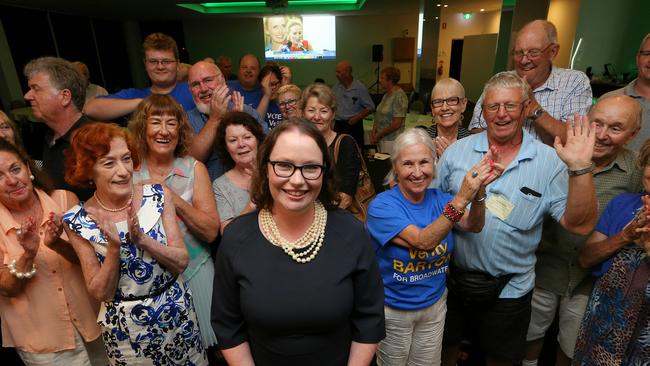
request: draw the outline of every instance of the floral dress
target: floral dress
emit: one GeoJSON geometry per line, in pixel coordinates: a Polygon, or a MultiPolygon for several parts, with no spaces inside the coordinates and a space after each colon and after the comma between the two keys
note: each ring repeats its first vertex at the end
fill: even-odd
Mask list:
{"type": "MultiPolygon", "coordinates": [[[[102,329],[103,340],[112,365],[208,365],[204,351],[190,291],[186,289],[181,279],[171,273],[159,263],[147,252],[127,240],[128,227],[126,221],[115,223],[122,242],[120,250],[120,274],[114,299],[102,303],[98,318],[98,322],[102,329]]],[[[162,185],[144,185],[142,202],[138,214],[141,229],[151,238],[166,246],[166,240],[162,220],[164,201],[162,185]]],[[[82,204],[74,207],[64,214],[64,222],[74,231],[93,245],[99,261],[103,263],[107,250],[107,241],[95,223],[88,216],[82,204]]]]}

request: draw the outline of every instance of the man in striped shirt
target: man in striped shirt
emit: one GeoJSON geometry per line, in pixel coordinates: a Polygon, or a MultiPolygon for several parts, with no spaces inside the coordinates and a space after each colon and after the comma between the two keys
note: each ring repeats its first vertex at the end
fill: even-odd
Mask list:
{"type": "MultiPolygon", "coordinates": [[[[511,54],[515,72],[527,81],[530,86],[529,102],[524,112],[526,119],[524,125],[525,130],[534,137],[548,144],[552,144],[555,136],[559,136],[564,140],[564,123],[576,113],[583,115],[587,113],[592,103],[592,92],[588,77],[583,72],[553,66],[553,61],[559,51],[556,28],[552,23],[544,20],[536,20],[527,24],[519,31],[515,40],[515,45],[511,54]]],[[[479,132],[486,128],[486,122],[482,112],[483,94],[477,102],[469,128],[473,132],[479,132]]]]}

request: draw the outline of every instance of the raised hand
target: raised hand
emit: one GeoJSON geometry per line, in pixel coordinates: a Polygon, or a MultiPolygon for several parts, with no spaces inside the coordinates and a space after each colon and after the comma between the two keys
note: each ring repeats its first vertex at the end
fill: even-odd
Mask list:
{"type": "Polygon", "coordinates": [[[282,77],[281,84],[281,85],[285,85],[293,83],[292,82],[292,74],[290,68],[287,66],[281,66],[280,69],[282,77]]]}
{"type": "Polygon", "coordinates": [[[450,141],[446,138],[442,136],[437,136],[434,140],[434,142],[437,156],[439,159],[450,144],[450,141]]]}
{"type": "Polygon", "coordinates": [[[467,204],[473,199],[480,188],[485,186],[493,181],[500,175],[503,170],[502,166],[494,161],[494,156],[491,149],[478,163],[468,170],[464,178],[458,193],[457,196],[467,204]]]}
{"type": "Polygon", "coordinates": [[[592,163],[592,158],[595,141],[595,123],[590,123],[587,117],[576,113],[573,118],[566,121],[566,143],[563,145],[559,136],[555,137],[554,145],[556,152],[559,157],[567,166],[569,170],[577,170],[589,167],[592,163]]]}
{"type": "Polygon", "coordinates": [[[271,97],[272,92],[270,84],[270,80],[272,73],[269,73],[261,80],[260,84],[263,90],[265,96],[271,97]]]}
{"type": "Polygon", "coordinates": [[[127,209],[127,219],[129,240],[136,245],[140,245],[143,239],[144,239],[144,235],[143,231],[140,226],[136,211],[131,204],[127,209]]]}
{"type": "Polygon", "coordinates": [[[229,94],[229,90],[226,84],[224,84],[219,86],[213,91],[212,98],[210,102],[210,118],[215,118],[220,119],[228,110],[228,106],[232,97],[229,94]]]}
{"type": "Polygon", "coordinates": [[[53,212],[49,212],[48,218],[46,222],[43,241],[47,247],[52,248],[57,241],[60,237],[63,231],[62,216],[53,212]]]}
{"type": "Polygon", "coordinates": [[[506,168],[501,164],[500,159],[499,151],[496,147],[492,146],[482,160],[486,162],[491,168],[490,173],[482,183],[483,186],[486,186],[491,183],[501,175],[506,168]]]}
{"type": "Polygon", "coordinates": [[[113,244],[120,245],[121,241],[119,234],[115,225],[110,218],[104,211],[95,207],[87,207],[86,210],[90,218],[94,221],[98,228],[101,232],[106,238],[108,242],[113,244]]]}
{"type": "Polygon", "coordinates": [[[40,238],[38,233],[38,229],[35,218],[29,217],[21,223],[20,228],[16,230],[16,236],[19,243],[23,248],[26,255],[32,258],[36,256],[39,248],[40,238]]]}
{"type": "Polygon", "coordinates": [[[237,91],[233,91],[232,94],[232,98],[233,106],[232,110],[234,111],[243,112],[244,110],[244,98],[241,94],[241,93],[237,91]]]}

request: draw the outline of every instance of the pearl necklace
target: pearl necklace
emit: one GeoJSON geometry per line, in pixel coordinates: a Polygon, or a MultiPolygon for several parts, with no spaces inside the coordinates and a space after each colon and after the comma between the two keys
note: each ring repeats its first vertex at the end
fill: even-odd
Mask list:
{"type": "Polygon", "coordinates": [[[110,208],[104,205],[95,192],[93,195],[100,207],[105,210],[111,212],[119,212],[124,210],[129,207],[132,201],[134,194],[133,189],[131,192],[130,198],[125,206],[118,208],[110,208]]]}
{"type": "Polygon", "coordinates": [[[321,247],[324,239],[325,229],[327,218],[327,212],[320,201],[315,201],[314,220],[302,237],[293,242],[286,240],[281,234],[270,210],[264,209],[260,210],[259,217],[263,233],[268,240],[274,245],[282,248],[285,253],[298,263],[307,263],[314,259],[321,247]]]}

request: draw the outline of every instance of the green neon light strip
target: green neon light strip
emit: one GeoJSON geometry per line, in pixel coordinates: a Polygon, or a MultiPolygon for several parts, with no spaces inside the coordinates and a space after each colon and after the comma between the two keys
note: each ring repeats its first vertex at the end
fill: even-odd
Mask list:
{"type": "MultiPolygon", "coordinates": [[[[246,1],[243,2],[201,3],[177,4],[177,6],[182,7],[205,14],[245,13],[271,13],[275,10],[265,6],[265,1],[246,1]]],[[[358,10],[364,5],[366,0],[288,0],[288,7],[282,10],[288,12],[313,11],[339,11],[358,10]]]]}

